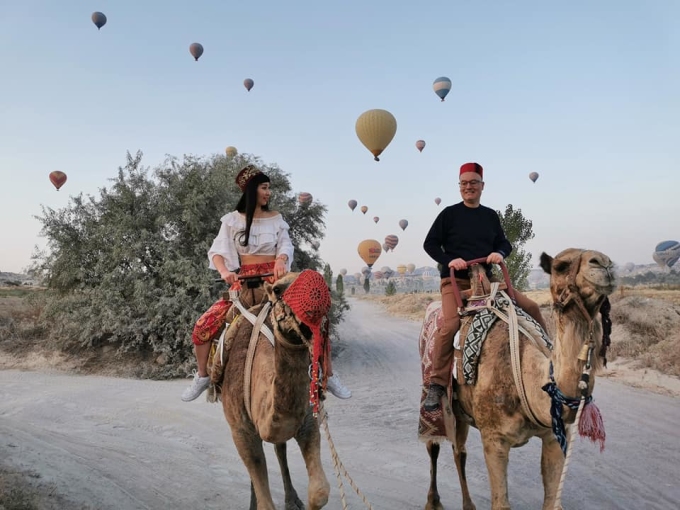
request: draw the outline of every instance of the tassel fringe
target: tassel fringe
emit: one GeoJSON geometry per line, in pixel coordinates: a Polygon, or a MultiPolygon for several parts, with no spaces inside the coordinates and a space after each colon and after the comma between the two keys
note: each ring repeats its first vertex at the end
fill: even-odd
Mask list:
{"type": "Polygon", "coordinates": [[[578,425],[579,436],[587,438],[592,442],[599,442],[600,446],[600,453],[604,452],[606,435],[602,416],[598,407],[592,402],[584,406],[578,425]]]}

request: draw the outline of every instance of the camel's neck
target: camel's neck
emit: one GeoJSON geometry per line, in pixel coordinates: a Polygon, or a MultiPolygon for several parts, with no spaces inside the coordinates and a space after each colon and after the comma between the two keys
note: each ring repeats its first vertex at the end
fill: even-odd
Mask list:
{"type": "Polygon", "coordinates": [[[310,381],[308,373],[310,361],[309,351],[306,345],[295,346],[285,345],[285,340],[277,336],[277,341],[275,345],[275,371],[271,392],[273,399],[274,420],[285,420],[294,415],[305,415],[309,406],[309,385],[310,381]]]}
{"type": "MultiPolygon", "coordinates": [[[[591,333],[590,326],[581,315],[579,311],[570,311],[557,317],[555,345],[552,358],[554,370],[554,377],[557,385],[564,395],[571,397],[579,397],[581,393],[578,386],[585,363],[579,360],[579,355],[583,346],[589,342],[591,333]]],[[[597,361],[598,342],[596,342],[591,360],[593,367],[589,383],[588,393],[593,392],[595,365],[597,361]]],[[[592,339],[597,340],[601,332],[599,321],[594,321],[592,331],[592,339]]]]}

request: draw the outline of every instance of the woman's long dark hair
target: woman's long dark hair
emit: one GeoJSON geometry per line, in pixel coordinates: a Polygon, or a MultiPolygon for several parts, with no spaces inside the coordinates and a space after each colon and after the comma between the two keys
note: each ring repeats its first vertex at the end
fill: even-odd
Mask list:
{"type": "MultiPolygon", "coordinates": [[[[254,176],[248,183],[245,190],[236,206],[236,210],[240,213],[245,214],[246,218],[246,224],[245,229],[237,233],[239,240],[239,244],[244,247],[248,245],[249,236],[255,211],[257,207],[258,197],[258,186],[263,183],[267,182],[271,182],[269,177],[265,173],[261,173],[254,176]]],[[[261,208],[268,212],[268,203],[261,208]]]]}

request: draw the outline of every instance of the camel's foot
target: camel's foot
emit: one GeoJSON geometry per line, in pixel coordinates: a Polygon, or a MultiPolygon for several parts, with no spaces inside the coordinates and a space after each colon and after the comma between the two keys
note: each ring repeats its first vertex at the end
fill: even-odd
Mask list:
{"type": "MultiPolygon", "coordinates": [[[[542,508],[542,510],[555,510],[554,503],[549,504],[545,503],[542,508]]],[[[563,510],[563,508],[561,504],[557,507],[557,510],[563,510]]]]}
{"type": "Polygon", "coordinates": [[[286,496],[285,506],[285,510],[305,510],[305,506],[303,502],[299,498],[296,492],[294,490],[293,493],[286,496]]]}
{"type": "Polygon", "coordinates": [[[439,499],[439,498],[432,500],[431,501],[428,497],[428,501],[424,508],[424,510],[445,510],[439,499]]]}
{"type": "Polygon", "coordinates": [[[310,490],[308,494],[309,498],[309,510],[319,510],[327,505],[329,497],[330,491],[330,486],[327,482],[323,486],[316,490],[311,491],[310,490]]]}

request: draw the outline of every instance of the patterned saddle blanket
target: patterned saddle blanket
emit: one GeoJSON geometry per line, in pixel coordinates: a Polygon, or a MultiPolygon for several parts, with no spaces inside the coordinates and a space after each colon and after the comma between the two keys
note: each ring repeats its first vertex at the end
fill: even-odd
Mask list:
{"type": "MultiPolygon", "coordinates": [[[[506,293],[501,291],[491,302],[491,307],[478,308],[473,315],[463,316],[460,330],[454,340],[454,364],[452,371],[451,383],[447,389],[448,397],[444,406],[433,412],[425,411],[423,407],[430,381],[432,366],[432,356],[434,344],[434,333],[441,319],[441,301],[433,302],[427,307],[419,338],[419,350],[423,385],[421,395],[418,434],[420,440],[424,442],[434,441],[439,442],[445,439],[452,441],[455,435],[455,422],[450,404],[454,377],[459,384],[475,384],[477,376],[477,367],[484,343],[490,329],[499,318],[507,322],[510,300],[506,293]],[[461,349],[460,338],[464,339],[461,349]],[[457,366],[460,359],[462,367],[457,366]]],[[[519,333],[527,338],[545,352],[552,350],[552,342],[541,326],[529,315],[520,308],[515,306],[518,319],[519,333]]]]}

